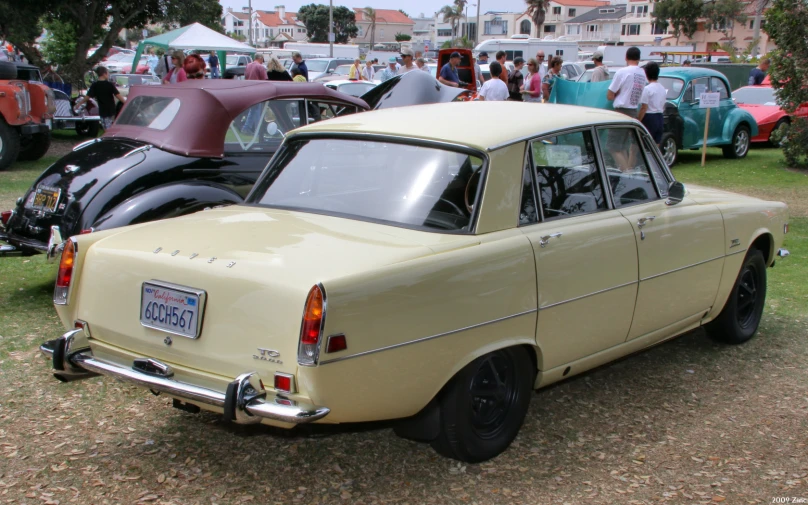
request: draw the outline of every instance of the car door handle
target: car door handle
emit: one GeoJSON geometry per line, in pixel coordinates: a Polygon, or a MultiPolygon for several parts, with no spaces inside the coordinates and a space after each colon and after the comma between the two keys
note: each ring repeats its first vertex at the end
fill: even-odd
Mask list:
{"type": "Polygon", "coordinates": [[[646,217],[640,218],[637,223],[638,228],[641,228],[655,219],[655,216],[648,216],[646,217]]]}
{"type": "Polygon", "coordinates": [[[562,236],[562,232],[559,232],[548,235],[542,236],[540,238],[540,247],[544,248],[549,242],[550,238],[557,238],[562,236]]]}

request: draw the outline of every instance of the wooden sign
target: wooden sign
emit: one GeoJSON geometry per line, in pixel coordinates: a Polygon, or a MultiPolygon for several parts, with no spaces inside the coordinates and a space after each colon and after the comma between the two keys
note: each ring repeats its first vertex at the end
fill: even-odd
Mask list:
{"type": "Polygon", "coordinates": [[[712,93],[708,92],[700,93],[699,109],[707,109],[705,121],[701,166],[705,166],[707,142],[710,116],[710,109],[719,107],[720,103],[720,93],[718,92],[712,93]]]}

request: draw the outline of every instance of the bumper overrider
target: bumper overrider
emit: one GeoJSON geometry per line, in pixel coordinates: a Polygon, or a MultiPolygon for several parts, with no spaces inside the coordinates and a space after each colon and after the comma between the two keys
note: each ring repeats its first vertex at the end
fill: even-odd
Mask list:
{"type": "Polygon", "coordinates": [[[41,253],[46,253],[48,262],[53,262],[57,260],[61,254],[65,244],[65,240],[62,236],[59,226],[51,226],[48,243],[46,244],[34,239],[25,238],[13,233],[9,230],[0,227],[0,241],[6,242],[9,245],[0,245],[0,252],[6,253],[21,250],[35,251],[41,253]]]}
{"type": "Polygon", "coordinates": [[[279,396],[270,399],[258,374],[254,372],[243,373],[229,384],[225,392],[216,391],[171,379],[174,374],[170,366],[150,358],[135,359],[132,367],[128,368],[93,357],[91,349],[77,344],[78,339],[85,340],[82,329],[70,330],[59,338],[45,342],[40,347],[40,351],[53,362],[54,376],[64,382],[84,379],[99,375],[107,376],[148,389],[155,393],[164,393],[172,397],[198,404],[204,404],[222,409],[226,420],[239,424],[252,424],[260,422],[264,418],[287,423],[299,424],[313,422],[326,416],[331,409],[302,403],[279,396]]]}

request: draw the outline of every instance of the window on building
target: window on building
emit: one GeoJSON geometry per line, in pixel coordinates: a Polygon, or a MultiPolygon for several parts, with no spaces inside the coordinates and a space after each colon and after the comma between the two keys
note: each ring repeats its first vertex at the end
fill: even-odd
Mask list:
{"type": "Polygon", "coordinates": [[[529,20],[522,20],[520,24],[520,34],[530,35],[532,30],[531,24],[529,20]]]}
{"type": "Polygon", "coordinates": [[[637,24],[624,24],[621,28],[621,34],[630,36],[633,35],[640,35],[641,25],[637,24]]]}
{"type": "Polygon", "coordinates": [[[615,13],[615,9],[613,8],[601,8],[600,10],[599,8],[599,13],[603,14],[614,13],[615,13]]]}
{"type": "MultiPolygon", "coordinates": [[[[438,29],[436,34],[440,37],[451,37],[452,35],[452,30],[450,29],[438,29]]],[[[485,22],[485,31],[487,35],[488,33],[488,22],[485,22]]]]}
{"type": "Polygon", "coordinates": [[[543,28],[543,32],[546,33],[555,33],[556,29],[556,25],[544,25],[543,28]]]}
{"type": "Polygon", "coordinates": [[[575,24],[577,25],[566,25],[566,31],[567,35],[579,35],[580,33],[580,25],[575,24]]]}
{"type": "Polygon", "coordinates": [[[575,8],[569,8],[568,12],[568,16],[571,18],[575,17],[577,15],[576,10],[575,8]]]}
{"type": "Polygon", "coordinates": [[[655,35],[665,34],[667,33],[667,29],[662,27],[662,26],[657,24],[653,24],[652,27],[652,34],[655,35]]]}
{"type": "Polygon", "coordinates": [[[561,15],[561,7],[559,6],[555,6],[557,7],[553,7],[552,12],[553,15],[561,15]]]}
{"type": "Polygon", "coordinates": [[[640,5],[636,6],[631,6],[628,13],[633,13],[634,17],[647,17],[648,13],[648,5],[640,5]]]}
{"type": "Polygon", "coordinates": [[[508,31],[508,23],[500,18],[495,18],[490,21],[485,21],[484,28],[484,35],[507,35],[508,31]]]}
{"type": "Polygon", "coordinates": [[[590,33],[599,31],[599,26],[596,24],[589,24],[591,25],[587,25],[587,32],[591,32],[590,33]]]}

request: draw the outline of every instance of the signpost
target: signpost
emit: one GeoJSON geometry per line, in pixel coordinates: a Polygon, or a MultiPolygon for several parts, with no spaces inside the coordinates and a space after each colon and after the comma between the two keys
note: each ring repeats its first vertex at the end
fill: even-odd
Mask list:
{"type": "Polygon", "coordinates": [[[700,99],[699,108],[703,109],[707,109],[706,113],[702,151],[701,167],[705,166],[707,144],[710,116],[710,109],[719,107],[720,99],[720,93],[718,92],[712,93],[708,92],[700,93],[700,99]]]}

